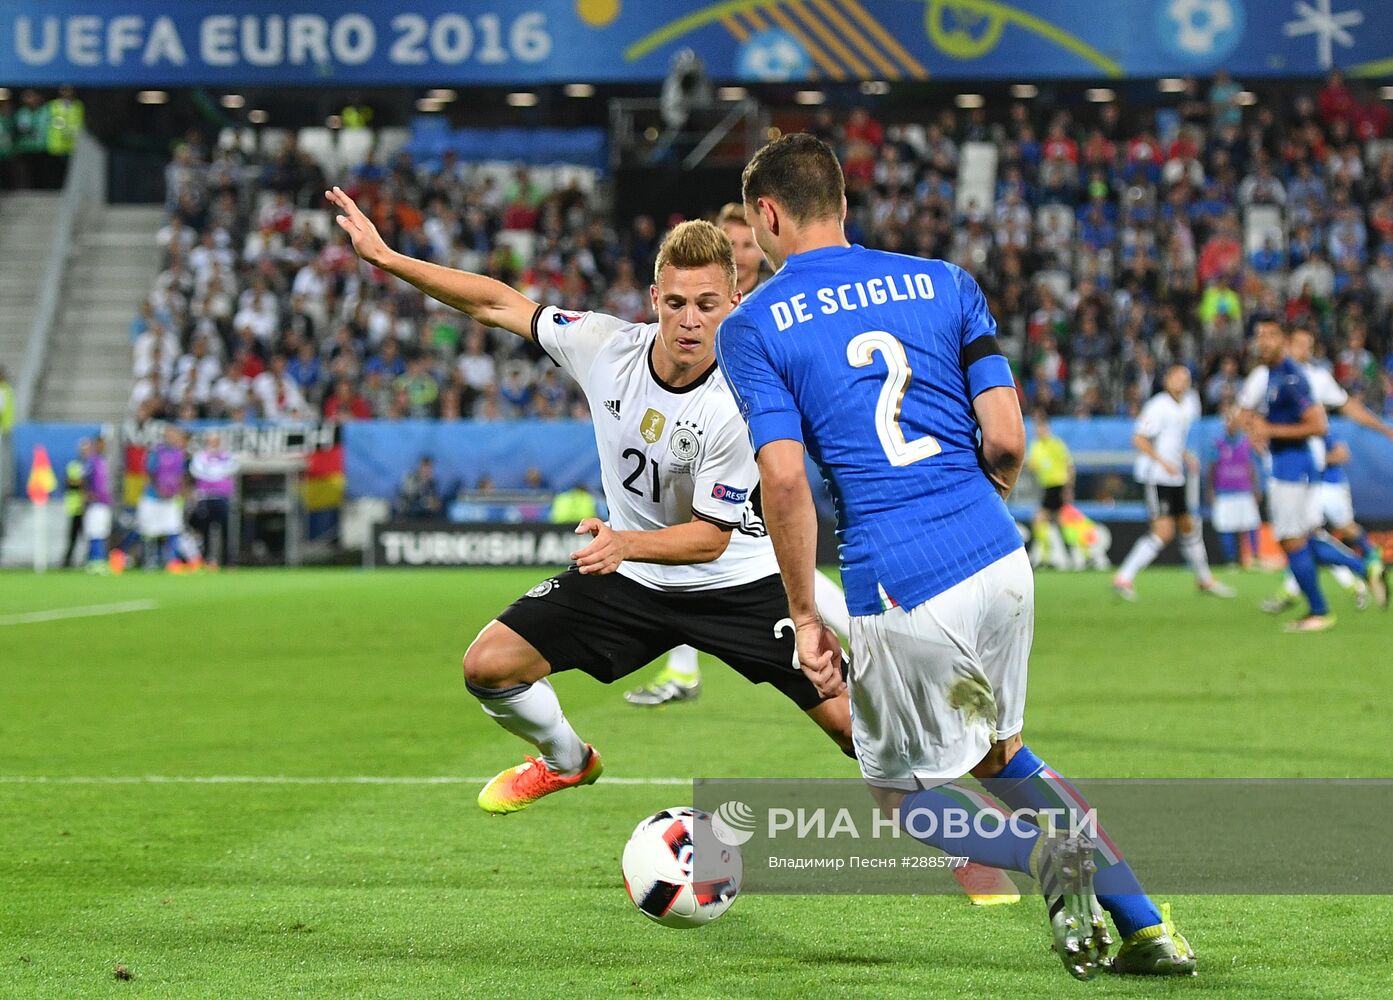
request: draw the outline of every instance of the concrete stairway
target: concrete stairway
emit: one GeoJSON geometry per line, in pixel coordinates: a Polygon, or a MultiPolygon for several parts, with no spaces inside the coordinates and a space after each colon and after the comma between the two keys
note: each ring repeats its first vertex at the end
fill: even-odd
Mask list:
{"type": "Polygon", "coordinates": [[[53,240],[54,218],[61,196],[56,193],[22,192],[0,195],[0,365],[6,368],[12,381],[17,378],[23,363],[37,299],[37,291],[47,266],[53,240]]]}
{"type": "Polygon", "coordinates": [[[76,237],[40,389],[35,400],[36,420],[91,421],[118,420],[125,414],[133,383],[130,323],[149,294],[160,267],[162,255],[154,240],[165,216],[160,206],[105,206],[92,208],[84,217],[76,237]]]}

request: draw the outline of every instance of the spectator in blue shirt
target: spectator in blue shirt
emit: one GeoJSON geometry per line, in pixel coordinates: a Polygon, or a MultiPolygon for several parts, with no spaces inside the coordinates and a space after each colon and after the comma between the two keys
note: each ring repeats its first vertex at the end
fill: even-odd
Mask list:
{"type": "Polygon", "coordinates": [[[321,379],[321,363],[312,342],[307,341],[302,343],[295,357],[288,362],[287,373],[300,387],[307,398],[317,395],[321,379]]]}
{"type": "Polygon", "coordinates": [[[1269,236],[1265,239],[1263,247],[1256,250],[1250,255],[1250,264],[1255,271],[1261,274],[1273,273],[1283,268],[1284,264],[1284,253],[1277,247],[1276,240],[1273,236],[1269,236]]]}
{"type": "Polygon", "coordinates": [[[406,365],[395,339],[388,337],[381,345],[378,352],[364,363],[363,370],[365,374],[377,373],[385,376],[385,380],[389,382],[405,373],[406,365]]]}

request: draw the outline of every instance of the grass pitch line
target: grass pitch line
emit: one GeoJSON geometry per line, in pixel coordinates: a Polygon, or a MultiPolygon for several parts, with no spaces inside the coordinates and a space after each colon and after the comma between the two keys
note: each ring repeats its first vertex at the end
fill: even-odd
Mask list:
{"type": "Polygon", "coordinates": [[[159,608],[157,602],[148,600],[131,601],[54,609],[0,616],[0,627],[47,622],[69,619],[106,616],[153,610],[159,608]]]}
{"type": "MultiPolygon", "coordinates": [[[[435,776],[377,776],[369,775],[345,776],[235,775],[182,776],[160,775],[92,776],[72,775],[0,775],[0,784],[97,785],[155,785],[160,784],[227,785],[448,785],[472,785],[485,783],[493,777],[435,776]]],[[[671,777],[640,778],[636,777],[606,777],[596,784],[639,786],[671,786],[690,785],[694,779],[671,777]]]]}

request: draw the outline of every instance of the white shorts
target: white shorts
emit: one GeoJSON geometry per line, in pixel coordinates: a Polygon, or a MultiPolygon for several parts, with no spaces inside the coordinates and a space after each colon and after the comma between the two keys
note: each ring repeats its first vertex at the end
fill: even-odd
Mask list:
{"type": "Polygon", "coordinates": [[[112,523],[112,513],[109,505],[97,503],[89,503],[83,514],[83,532],[88,540],[105,540],[110,536],[112,523]]]}
{"type": "Polygon", "coordinates": [[[1211,514],[1211,522],[1215,531],[1221,533],[1249,532],[1260,527],[1260,516],[1258,506],[1252,493],[1216,493],[1211,514]]]}
{"type": "Polygon", "coordinates": [[[1028,660],[1033,637],[1035,584],[1026,550],[1020,548],[909,612],[901,608],[851,619],[852,661],[849,674],[853,741],[862,774],[871,785],[908,790],[938,785],[963,776],[984,757],[991,743],[1022,731],[1028,660]]]}
{"type": "Polygon", "coordinates": [[[147,538],[155,538],[181,534],[184,528],[182,512],[182,503],[178,498],[163,499],[141,496],[137,508],[137,525],[140,536],[147,538]]]}
{"type": "Polygon", "coordinates": [[[1318,483],[1272,480],[1269,484],[1269,504],[1274,535],[1278,541],[1305,537],[1319,527],[1322,521],[1318,483]]]}
{"type": "Polygon", "coordinates": [[[1319,487],[1321,509],[1324,523],[1334,529],[1342,529],[1353,523],[1355,519],[1353,510],[1351,488],[1348,483],[1334,483],[1322,482],[1319,487]]]}

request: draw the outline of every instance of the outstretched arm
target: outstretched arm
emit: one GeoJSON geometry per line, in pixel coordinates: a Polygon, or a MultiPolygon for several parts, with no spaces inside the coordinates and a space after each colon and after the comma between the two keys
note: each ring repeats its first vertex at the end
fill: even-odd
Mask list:
{"type": "Polygon", "coordinates": [[[1379,432],[1393,440],[1393,427],[1385,423],[1361,401],[1351,397],[1339,410],[1342,414],[1356,424],[1379,432]]]}
{"type": "Polygon", "coordinates": [[[388,247],[373,224],[338,186],[326,192],[326,197],[339,211],[336,222],[351,239],[354,250],[363,260],[411,284],[429,296],[464,313],[486,325],[505,329],[526,339],[533,340],[532,321],[539,305],[504,283],[486,276],[445,267],[403,255],[388,247]]]}

